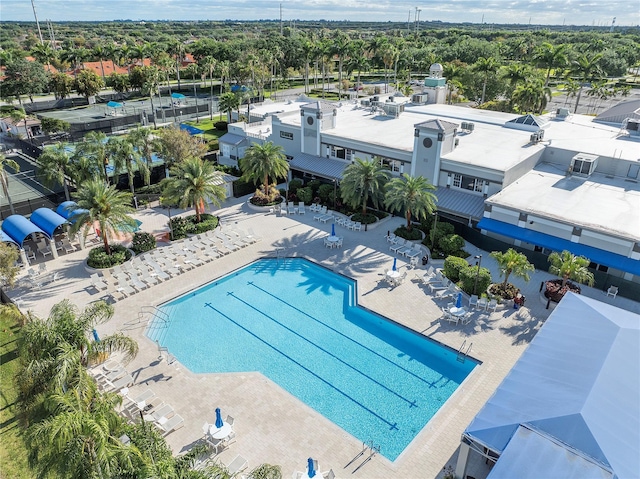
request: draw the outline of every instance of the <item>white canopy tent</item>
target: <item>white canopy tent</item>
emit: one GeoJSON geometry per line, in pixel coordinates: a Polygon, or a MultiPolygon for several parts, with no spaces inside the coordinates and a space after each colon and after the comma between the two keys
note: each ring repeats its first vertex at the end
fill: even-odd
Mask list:
{"type": "Polygon", "coordinates": [[[463,477],[470,448],[498,459],[490,478],[518,477],[522,479],[589,477],[637,478],[640,471],[640,315],[570,292],[559,304],[500,386],[464,432],[456,472],[458,477],[463,477]]]}

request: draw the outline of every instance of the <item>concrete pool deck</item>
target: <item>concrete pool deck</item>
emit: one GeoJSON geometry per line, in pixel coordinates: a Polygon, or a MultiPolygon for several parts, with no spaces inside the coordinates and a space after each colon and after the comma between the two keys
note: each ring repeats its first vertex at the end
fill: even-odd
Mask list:
{"type": "MultiPolygon", "coordinates": [[[[184,452],[202,438],[202,424],[214,421],[216,406],[235,418],[236,442],[218,456],[222,462],[229,463],[237,453],[248,459],[248,471],[262,463],[279,464],[286,479],[296,470],[303,471],[308,457],[318,460],[321,472],[332,468],[338,478],[388,478],[441,477],[443,465],[455,464],[461,433],[504,378],[550,313],[538,298],[540,282],[551,277],[546,271],[536,271],[528,284],[517,278],[510,280],[520,287],[527,298],[524,309],[514,310],[505,306],[492,313],[475,314],[470,324],[457,326],[440,319],[442,307],[448,300],[438,300],[413,276],[424,272],[424,267],[411,268],[401,259],[397,260],[401,272],[408,271],[406,282],[393,289],[380,280],[394,259],[384,235],[404,222],[401,218],[390,218],[370,231],[352,232],[336,224],[336,233],[344,237],[343,249],[327,249],[321,240],[331,232],[331,225],[313,221],[314,214],[283,216],[254,211],[247,207],[245,198],[230,200],[214,213],[221,216],[222,230],[235,223],[243,230],[252,229],[262,240],[115,303],[115,318],[97,328],[101,336],[121,330],[136,339],[140,346],[140,353],[127,367],[137,382],[131,389],[131,397],[149,387],[185,420],[184,427],[168,435],[166,439],[176,454],[184,452]],[[369,453],[344,468],[362,449],[362,443],[310,408],[258,372],[218,374],[193,374],[178,363],[159,362],[157,348],[144,334],[145,321],[137,322],[141,308],[160,304],[260,258],[275,256],[276,248],[283,248],[286,256],[307,258],[358,281],[358,300],[361,305],[457,350],[465,340],[473,344],[470,355],[482,362],[394,463],[378,454],[353,473],[369,453]]],[[[87,251],[77,251],[46,262],[49,274],[60,271],[63,278],[37,289],[15,289],[8,294],[20,298],[20,306],[44,318],[54,304],[66,298],[81,308],[103,296],[90,288],[89,273],[83,269],[87,251]]],[[[138,212],[135,217],[143,222],[141,230],[159,234],[165,228],[166,212],[149,208],[138,212]]],[[[640,304],[621,297],[612,299],[599,290],[583,287],[583,294],[640,314],[640,304]]],[[[494,278],[498,278],[497,266],[489,254],[468,244],[466,249],[471,255],[482,254],[482,266],[490,269],[494,278]]],[[[467,474],[482,479],[490,468],[480,459],[471,462],[467,474]]]]}

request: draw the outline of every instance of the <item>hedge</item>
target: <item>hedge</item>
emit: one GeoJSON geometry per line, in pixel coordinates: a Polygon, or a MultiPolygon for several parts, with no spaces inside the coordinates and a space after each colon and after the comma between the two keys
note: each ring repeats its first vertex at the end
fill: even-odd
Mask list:
{"type": "Polygon", "coordinates": [[[460,280],[460,274],[461,270],[470,267],[465,259],[454,256],[448,256],[444,262],[443,271],[445,276],[453,282],[456,283],[460,280]]]}
{"type": "Polygon", "coordinates": [[[87,265],[92,268],[101,269],[110,268],[114,266],[122,264],[129,260],[132,256],[131,252],[123,246],[118,244],[110,245],[111,255],[108,255],[105,250],[104,246],[101,246],[91,249],[88,256],[87,265]]]}

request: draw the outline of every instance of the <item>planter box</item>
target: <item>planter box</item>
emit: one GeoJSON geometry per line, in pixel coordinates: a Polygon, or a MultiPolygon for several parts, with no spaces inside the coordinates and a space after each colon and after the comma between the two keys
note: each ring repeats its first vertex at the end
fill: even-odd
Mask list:
{"type": "Polygon", "coordinates": [[[271,209],[273,209],[278,206],[281,206],[284,201],[279,204],[281,205],[262,206],[258,206],[251,203],[249,198],[246,203],[247,206],[250,210],[263,213],[269,213],[271,209]]]}

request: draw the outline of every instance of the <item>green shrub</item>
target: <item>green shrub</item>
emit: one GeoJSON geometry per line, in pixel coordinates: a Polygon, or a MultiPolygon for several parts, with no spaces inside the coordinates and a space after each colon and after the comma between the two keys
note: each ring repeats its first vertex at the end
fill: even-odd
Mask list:
{"type": "Polygon", "coordinates": [[[303,184],[302,180],[298,179],[294,179],[289,182],[289,193],[292,194],[296,194],[297,190],[303,186],[303,184]]]}
{"type": "Polygon", "coordinates": [[[362,213],[356,213],[351,216],[351,220],[355,222],[359,222],[363,225],[375,223],[377,220],[377,216],[371,213],[367,213],[366,215],[362,215],[362,213]]]}
{"type": "Polygon", "coordinates": [[[184,238],[189,234],[200,234],[215,229],[218,225],[218,217],[207,213],[200,214],[201,221],[196,224],[196,214],[184,217],[178,217],[172,218],[171,222],[173,234],[173,239],[176,240],[184,238]]]}
{"type": "Polygon", "coordinates": [[[212,139],[208,141],[207,142],[207,150],[211,152],[212,151],[218,151],[219,149],[219,141],[216,137],[216,139],[212,139]]]}
{"type": "Polygon", "coordinates": [[[463,238],[456,234],[441,237],[438,244],[439,249],[446,255],[452,255],[464,248],[465,243],[463,238]]]}
{"type": "Polygon", "coordinates": [[[151,234],[146,232],[136,232],[133,237],[131,249],[137,254],[143,253],[151,250],[156,248],[156,241],[155,237],[151,234]]]}
{"type": "Polygon", "coordinates": [[[470,267],[465,259],[454,256],[448,256],[444,262],[443,271],[445,276],[456,284],[460,279],[460,271],[465,268],[470,267]]]}
{"type": "Polygon", "coordinates": [[[299,188],[296,193],[298,200],[303,202],[307,205],[311,203],[313,196],[311,187],[307,186],[308,187],[299,188]]]}
{"type": "Polygon", "coordinates": [[[308,182],[306,186],[311,188],[312,192],[312,196],[317,196],[319,187],[323,184],[321,181],[317,180],[313,180],[309,182],[308,182]]]}
{"type": "Polygon", "coordinates": [[[105,250],[104,246],[100,246],[92,249],[89,253],[87,263],[88,266],[93,268],[100,269],[110,268],[114,266],[122,264],[130,259],[132,255],[131,252],[121,245],[110,245],[111,255],[108,255],[105,250]]]}
{"type": "Polygon", "coordinates": [[[175,217],[171,219],[171,227],[173,238],[174,240],[181,239],[187,237],[187,234],[192,234],[195,232],[195,228],[192,222],[188,221],[186,217],[175,217]]]}
{"type": "Polygon", "coordinates": [[[478,274],[478,267],[474,265],[472,266],[468,266],[460,270],[460,286],[463,291],[468,294],[477,294],[479,296],[487,291],[487,289],[492,282],[491,273],[487,268],[481,267],[478,274]],[[476,278],[478,279],[477,284],[477,292],[474,292],[474,287],[476,282],[476,278]]]}
{"type": "Polygon", "coordinates": [[[332,185],[327,184],[323,184],[318,187],[317,195],[320,199],[322,203],[328,203],[330,199],[333,200],[334,186],[332,185]]]}
{"type": "Polygon", "coordinates": [[[399,226],[394,232],[395,235],[408,240],[412,241],[421,240],[422,238],[422,232],[416,228],[413,228],[411,231],[407,230],[406,226],[399,226]]]}
{"type": "Polygon", "coordinates": [[[218,121],[214,123],[214,128],[219,131],[227,131],[228,129],[228,122],[224,121],[218,121]]]}
{"type": "MultiPolygon", "coordinates": [[[[213,230],[217,227],[219,222],[218,217],[213,215],[207,214],[201,214],[201,223],[194,223],[194,231],[197,235],[208,231],[213,230]]],[[[193,218],[195,219],[195,215],[193,218]]]]}

